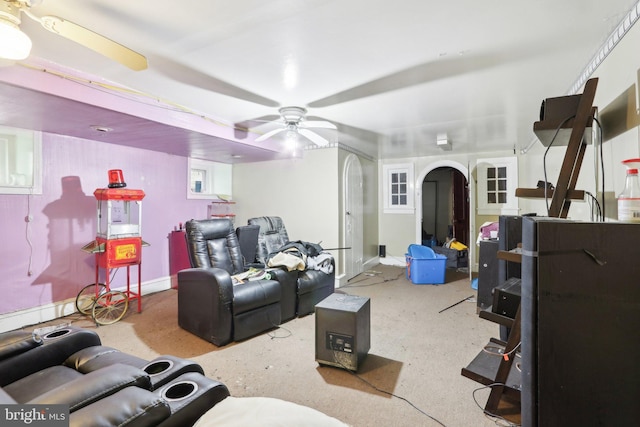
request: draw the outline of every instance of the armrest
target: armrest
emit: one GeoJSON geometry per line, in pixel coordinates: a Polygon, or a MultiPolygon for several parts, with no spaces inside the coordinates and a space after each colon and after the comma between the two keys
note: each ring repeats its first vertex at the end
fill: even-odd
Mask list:
{"type": "Polygon", "coordinates": [[[218,346],[223,345],[231,341],[233,325],[232,313],[233,293],[232,279],[228,272],[219,268],[193,268],[178,271],[178,320],[179,326],[218,346]]]}
{"type": "Polygon", "coordinates": [[[121,364],[114,364],[86,374],[60,386],[48,391],[26,403],[35,404],[62,404],[69,405],[70,413],[79,409],[130,386],[140,387],[148,390],[151,386],[149,376],[141,369],[132,366],[121,364]]]}
{"type": "Polygon", "coordinates": [[[101,344],[99,336],[93,331],[85,329],[73,327],[69,327],[62,330],[58,330],[52,333],[43,335],[43,344],[26,351],[0,360],[0,387],[14,382],[19,379],[49,367],[63,364],[66,359],[74,353],[84,348],[101,344]]]}
{"type": "Polygon", "coordinates": [[[14,355],[22,353],[38,346],[42,345],[42,338],[35,333],[23,331],[13,331],[0,334],[0,360],[3,360],[14,355]]]}
{"type": "Polygon", "coordinates": [[[190,268],[178,272],[178,289],[180,290],[183,286],[190,287],[197,287],[216,291],[217,299],[221,304],[231,303],[233,299],[233,286],[231,276],[226,270],[219,268],[190,268]]]}
{"type": "Polygon", "coordinates": [[[171,410],[168,403],[159,396],[149,391],[136,387],[127,387],[109,396],[104,398],[99,401],[84,407],[70,414],[69,427],[84,427],[88,426],[101,427],[110,427],[114,426],[127,427],[139,427],[156,426],[171,416],[171,410]]]}

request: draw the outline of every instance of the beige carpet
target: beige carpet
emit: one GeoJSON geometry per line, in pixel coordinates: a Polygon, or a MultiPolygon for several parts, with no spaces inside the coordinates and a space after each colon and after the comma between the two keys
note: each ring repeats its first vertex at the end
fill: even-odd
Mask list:
{"type": "MultiPolygon", "coordinates": [[[[287,322],[280,328],[245,341],[219,348],[179,328],[177,324],[177,290],[169,290],[144,297],[142,314],[131,309],[124,319],[113,325],[96,327],[87,317],[76,315],[43,324],[52,325],[66,322],[96,330],[105,344],[150,360],[161,354],[170,354],[194,360],[202,365],[207,376],[224,382],[234,397],[271,397],[310,407],[353,426],[433,426],[462,427],[495,426],[494,420],[487,418],[474,400],[474,391],[482,386],[459,374],[491,338],[499,335],[498,325],[479,318],[476,312],[475,294],[467,275],[447,269],[447,283],[442,285],[414,285],[404,278],[404,268],[379,265],[365,274],[359,275],[337,291],[371,298],[371,348],[367,357],[356,375],[342,369],[319,366],[315,359],[315,314],[287,322]],[[439,313],[438,312],[470,296],[474,298],[439,313]]],[[[475,391],[475,397],[481,406],[485,404],[489,390],[475,391]]]]}

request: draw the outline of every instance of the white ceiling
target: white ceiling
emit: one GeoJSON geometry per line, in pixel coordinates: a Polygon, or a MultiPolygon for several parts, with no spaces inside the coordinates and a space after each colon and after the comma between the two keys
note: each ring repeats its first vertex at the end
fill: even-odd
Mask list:
{"type": "MultiPolygon", "coordinates": [[[[589,61],[634,4],[636,0],[462,0],[446,2],[431,0],[206,0],[141,0],[129,1],[85,0],[44,0],[31,11],[36,15],[56,15],[84,26],[136,50],[148,58],[149,69],[137,72],[43,29],[24,15],[21,27],[33,40],[32,59],[42,59],[140,91],[231,125],[276,114],[279,107],[289,105],[306,106],[310,115],[336,123],[341,132],[328,136],[379,159],[442,154],[436,145],[437,134],[446,134],[453,147],[452,153],[521,149],[533,140],[532,124],[539,118],[540,103],[544,98],[565,95],[589,61]]],[[[252,123],[251,136],[273,130],[273,124],[252,123]]],[[[211,144],[211,158],[222,155],[214,140],[211,144]]]]}

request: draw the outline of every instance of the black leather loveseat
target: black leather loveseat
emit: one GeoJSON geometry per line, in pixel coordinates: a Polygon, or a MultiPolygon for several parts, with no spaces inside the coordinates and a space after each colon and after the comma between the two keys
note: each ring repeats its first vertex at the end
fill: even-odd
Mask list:
{"type": "Polygon", "coordinates": [[[148,361],[109,347],[102,346],[99,337],[93,332],[82,328],[67,327],[42,335],[21,331],[8,332],[0,334],[0,405],[61,405],[69,409],[69,425],[78,427],[103,426],[159,426],[163,427],[192,426],[204,413],[230,394],[225,384],[204,377],[202,367],[191,361],[167,355],[148,361]]]}

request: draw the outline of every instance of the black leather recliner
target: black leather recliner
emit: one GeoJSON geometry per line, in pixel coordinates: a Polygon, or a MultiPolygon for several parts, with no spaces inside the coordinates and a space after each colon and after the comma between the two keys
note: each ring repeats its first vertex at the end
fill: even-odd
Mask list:
{"type": "Polygon", "coordinates": [[[180,327],[218,346],[248,338],[278,326],[282,321],[281,298],[281,285],[275,280],[256,280],[234,285],[231,276],[244,272],[244,260],[232,222],[227,217],[201,220],[190,220],[185,223],[187,246],[192,268],[178,271],[178,321],[180,327]]]}
{"type": "MultiPolygon", "coordinates": [[[[307,268],[302,271],[294,270],[288,273],[296,275],[296,314],[300,317],[314,312],[315,305],[330,295],[335,291],[335,262],[332,257],[330,272],[307,268]]],[[[256,254],[257,261],[266,265],[269,255],[276,252],[285,245],[290,242],[288,234],[282,219],[276,216],[265,216],[248,219],[248,224],[260,227],[256,254]]]]}
{"type": "Polygon", "coordinates": [[[123,427],[181,427],[193,425],[198,419],[219,402],[230,395],[226,385],[204,376],[202,368],[194,362],[172,356],[161,356],[150,362],[114,349],[100,345],[100,340],[95,332],[75,327],[66,327],[41,335],[24,331],[17,331],[0,334],[0,404],[25,404],[62,405],[69,409],[69,427],[110,427],[116,425],[123,427]]]}

